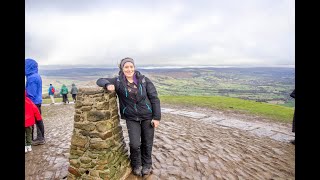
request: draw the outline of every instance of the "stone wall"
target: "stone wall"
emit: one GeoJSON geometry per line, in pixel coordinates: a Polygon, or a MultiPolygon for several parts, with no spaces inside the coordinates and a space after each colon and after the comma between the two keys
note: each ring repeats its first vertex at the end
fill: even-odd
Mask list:
{"type": "Polygon", "coordinates": [[[77,100],[75,104],[74,128],[71,140],[70,155],[69,160],[70,164],[67,179],[111,179],[118,180],[125,179],[131,172],[128,150],[125,143],[118,113],[117,98],[115,93],[110,93],[106,92],[101,88],[79,88],[79,92],[77,96],[77,100]]]}

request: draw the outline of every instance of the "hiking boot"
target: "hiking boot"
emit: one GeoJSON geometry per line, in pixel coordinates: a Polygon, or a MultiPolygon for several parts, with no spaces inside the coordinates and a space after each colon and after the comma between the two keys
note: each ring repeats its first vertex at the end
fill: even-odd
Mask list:
{"type": "Polygon", "coordinates": [[[144,175],[148,175],[152,172],[152,168],[150,167],[143,167],[142,169],[142,173],[143,177],[144,175]]]}
{"type": "Polygon", "coordinates": [[[45,140],[40,140],[36,139],[36,140],[32,142],[32,144],[33,146],[42,145],[46,143],[45,140]]]}
{"type": "Polygon", "coordinates": [[[142,176],[141,172],[142,168],[141,166],[137,168],[134,168],[133,170],[133,174],[137,176],[142,176]]]}

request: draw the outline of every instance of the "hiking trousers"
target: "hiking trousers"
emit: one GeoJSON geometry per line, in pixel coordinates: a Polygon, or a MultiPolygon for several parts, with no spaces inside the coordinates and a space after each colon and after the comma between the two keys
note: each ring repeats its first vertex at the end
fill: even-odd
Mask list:
{"type": "MultiPolygon", "coordinates": [[[[37,130],[37,138],[35,139],[40,140],[45,140],[44,135],[44,125],[43,120],[39,121],[35,119],[35,123],[37,130]]],[[[36,106],[37,106],[40,113],[41,115],[41,104],[36,104],[36,106]]],[[[32,140],[35,140],[33,136],[34,132],[34,126],[32,126],[32,140]]]]}
{"type": "Polygon", "coordinates": [[[62,94],[63,101],[64,103],[68,102],[69,104],[69,101],[67,95],[68,94],[62,94]]]}
{"type": "Polygon", "coordinates": [[[137,168],[141,166],[148,168],[152,167],[152,149],[154,137],[154,127],[151,126],[151,120],[135,121],[130,120],[126,120],[127,130],[128,128],[129,140],[130,154],[131,166],[133,169],[137,168]]]}
{"type": "Polygon", "coordinates": [[[32,126],[28,126],[30,127],[25,127],[25,146],[30,146],[32,143],[32,126]]]}
{"type": "Polygon", "coordinates": [[[51,99],[51,102],[54,104],[55,103],[54,96],[55,95],[49,95],[51,99]]]}
{"type": "Polygon", "coordinates": [[[76,101],[76,98],[77,94],[72,94],[73,101],[76,101]]]}

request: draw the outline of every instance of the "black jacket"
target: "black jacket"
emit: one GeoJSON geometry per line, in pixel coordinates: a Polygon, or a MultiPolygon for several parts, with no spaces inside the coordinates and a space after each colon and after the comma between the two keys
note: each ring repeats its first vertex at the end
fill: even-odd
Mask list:
{"type": "Polygon", "coordinates": [[[106,88],[107,86],[111,84],[115,85],[115,90],[118,96],[120,105],[120,113],[122,119],[139,121],[144,120],[150,120],[152,119],[157,120],[161,120],[161,114],[160,101],[155,87],[153,83],[146,77],[139,72],[140,71],[135,71],[136,77],[138,81],[138,87],[137,100],[136,104],[132,99],[129,98],[129,94],[126,83],[124,78],[124,74],[122,72],[118,77],[112,78],[99,78],[96,83],[98,86],[106,88]]]}
{"type": "Polygon", "coordinates": [[[293,98],[295,98],[295,88],[292,93],[289,95],[293,98]]]}

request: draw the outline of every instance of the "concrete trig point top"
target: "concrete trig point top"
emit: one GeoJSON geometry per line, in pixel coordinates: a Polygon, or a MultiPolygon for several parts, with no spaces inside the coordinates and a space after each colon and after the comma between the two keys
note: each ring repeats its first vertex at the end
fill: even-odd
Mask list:
{"type": "Polygon", "coordinates": [[[118,109],[115,92],[110,93],[101,88],[93,87],[84,87],[79,89],[75,105],[74,128],[71,139],[70,154],[69,160],[70,164],[67,179],[116,179],[114,180],[124,179],[131,173],[130,162],[128,155],[128,150],[125,143],[118,113],[118,109]]]}

